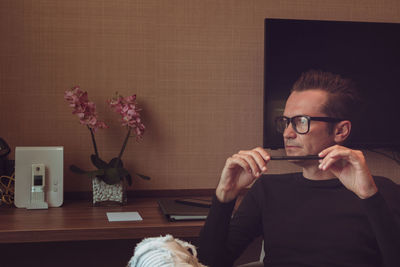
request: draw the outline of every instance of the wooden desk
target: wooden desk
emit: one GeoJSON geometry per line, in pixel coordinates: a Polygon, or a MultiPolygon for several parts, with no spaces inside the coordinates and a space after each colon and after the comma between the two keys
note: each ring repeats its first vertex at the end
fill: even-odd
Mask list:
{"type": "Polygon", "coordinates": [[[189,237],[198,237],[200,230],[205,221],[170,222],[162,215],[155,198],[135,198],[129,200],[128,205],[119,207],[93,207],[90,202],[86,200],[72,201],[65,202],[61,208],[50,208],[47,210],[29,210],[22,208],[0,208],[0,243],[52,242],[67,241],[104,240],[141,239],[145,237],[156,236],[170,234],[176,237],[184,238],[189,237]],[[129,211],[138,211],[144,221],[130,222],[109,222],[105,212],[126,212],[129,211]]]}
{"type": "MultiPolygon", "coordinates": [[[[124,267],[132,255],[135,245],[145,237],[156,236],[170,234],[198,246],[198,236],[204,221],[169,222],[162,214],[156,201],[156,197],[144,198],[128,198],[128,205],[120,207],[93,207],[89,200],[67,200],[62,207],[45,210],[31,210],[14,208],[0,207],[0,266],[24,266],[59,267],[82,266],[93,266],[100,267],[119,266],[124,267]],[[144,221],[132,222],[108,222],[105,212],[123,212],[126,211],[138,211],[144,221]]],[[[240,263],[252,261],[259,256],[259,248],[250,247],[252,258],[246,257],[240,263]]],[[[193,192],[189,195],[193,197],[193,192]]]]}

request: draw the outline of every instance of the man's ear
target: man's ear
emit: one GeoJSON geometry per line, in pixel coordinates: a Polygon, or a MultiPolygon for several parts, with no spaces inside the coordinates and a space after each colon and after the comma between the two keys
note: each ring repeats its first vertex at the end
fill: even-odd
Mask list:
{"type": "Polygon", "coordinates": [[[336,143],[342,143],[349,137],[351,129],[351,122],[347,120],[345,120],[336,124],[334,131],[335,136],[334,139],[336,143]]]}

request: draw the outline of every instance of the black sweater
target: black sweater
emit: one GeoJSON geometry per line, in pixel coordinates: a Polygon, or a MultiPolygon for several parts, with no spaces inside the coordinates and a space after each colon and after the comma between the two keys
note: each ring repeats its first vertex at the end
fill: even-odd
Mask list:
{"type": "Polygon", "coordinates": [[[246,195],[237,211],[231,219],[235,201],[228,203],[220,203],[215,196],[207,219],[200,236],[199,258],[202,263],[211,266],[231,266],[251,241],[258,236],[263,235],[265,255],[264,266],[400,266],[400,187],[388,179],[381,177],[374,177],[379,192],[370,198],[363,200],[359,199],[355,194],[344,187],[338,179],[315,181],[304,178],[301,173],[280,175],[267,175],[258,179],[246,195]]]}

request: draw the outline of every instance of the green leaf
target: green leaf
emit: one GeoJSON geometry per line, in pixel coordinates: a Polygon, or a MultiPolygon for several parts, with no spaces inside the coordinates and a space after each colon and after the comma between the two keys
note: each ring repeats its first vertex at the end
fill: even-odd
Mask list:
{"type": "Polygon", "coordinates": [[[89,178],[93,179],[93,178],[97,177],[101,179],[102,179],[101,176],[104,176],[105,172],[105,170],[103,169],[98,169],[100,170],[90,171],[85,173],[87,174],[89,178]]]}
{"type": "Polygon", "coordinates": [[[129,186],[133,185],[132,184],[132,178],[129,172],[124,168],[119,168],[120,177],[125,177],[127,181],[129,186]]]}
{"type": "Polygon", "coordinates": [[[121,168],[123,167],[123,163],[121,159],[117,158],[113,158],[108,164],[109,167],[117,168],[121,168]]]}
{"type": "Polygon", "coordinates": [[[119,168],[106,168],[105,171],[103,181],[108,184],[110,185],[118,183],[121,179],[118,169],[119,168]]]}
{"type": "Polygon", "coordinates": [[[125,177],[127,181],[129,186],[133,185],[132,184],[132,178],[130,174],[126,175],[125,177]]]}
{"type": "Polygon", "coordinates": [[[135,174],[145,180],[149,180],[152,179],[148,176],[141,174],[137,173],[135,174]]]}
{"type": "Polygon", "coordinates": [[[90,157],[93,164],[95,166],[99,169],[104,169],[108,167],[108,164],[97,156],[96,154],[92,154],[90,157]]]}
{"type": "Polygon", "coordinates": [[[118,171],[121,177],[128,175],[129,175],[129,172],[124,168],[118,168],[118,171]]]}
{"type": "Polygon", "coordinates": [[[70,165],[70,170],[73,172],[80,174],[85,174],[88,172],[86,171],[85,171],[75,165],[70,165]]]}

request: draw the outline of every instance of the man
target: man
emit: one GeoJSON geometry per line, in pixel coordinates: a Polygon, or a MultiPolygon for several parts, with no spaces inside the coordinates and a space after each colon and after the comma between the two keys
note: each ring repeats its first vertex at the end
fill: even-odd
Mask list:
{"type": "Polygon", "coordinates": [[[292,162],[302,167],[302,173],[277,175],[266,175],[271,158],[267,151],[259,147],[251,150],[241,151],[228,158],[222,172],[210,212],[200,236],[199,260],[205,265],[222,267],[231,266],[251,241],[258,236],[263,236],[265,253],[264,266],[400,266],[400,187],[385,177],[372,177],[362,152],[350,149],[342,146],[349,137],[352,125],[350,120],[356,97],[352,83],[335,74],[318,71],[310,71],[303,74],[294,85],[286,104],[283,116],[277,119],[277,129],[283,133],[286,155],[291,156],[319,155],[320,160],[293,160],[292,162]],[[239,192],[255,182],[244,198],[231,220],[231,215],[239,192]]]}

